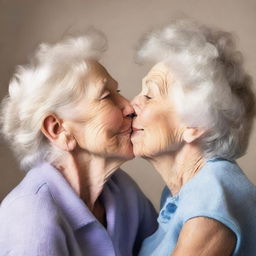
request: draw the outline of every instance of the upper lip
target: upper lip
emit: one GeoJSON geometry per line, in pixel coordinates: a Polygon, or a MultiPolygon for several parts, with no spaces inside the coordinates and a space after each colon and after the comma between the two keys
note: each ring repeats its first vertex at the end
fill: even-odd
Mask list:
{"type": "Polygon", "coordinates": [[[143,130],[145,129],[133,127],[132,129],[134,130],[132,131],[136,131],[143,130]]]}

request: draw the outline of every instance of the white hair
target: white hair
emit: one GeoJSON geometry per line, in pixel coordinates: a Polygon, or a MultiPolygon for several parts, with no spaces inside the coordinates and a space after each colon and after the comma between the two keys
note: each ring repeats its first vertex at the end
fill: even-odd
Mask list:
{"type": "Polygon", "coordinates": [[[235,159],[243,155],[247,149],[249,137],[255,114],[255,96],[252,89],[252,78],[244,71],[242,54],[236,50],[233,35],[227,32],[201,25],[194,21],[186,19],[173,20],[169,25],[153,31],[143,37],[138,46],[137,56],[137,60],[142,63],[147,62],[154,64],[161,62],[165,63],[170,70],[174,75],[176,79],[173,86],[175,88],[174,101],[178,112],[185,123],[192,127],[201,127],[208,131],[205,136],[201,138],[200,145],[206,158],[219,157],[230,159],[235,159]]]}
{"type": "Polygon", "coordinates": [[[60,152],[50,144],[41,131],[43,119],[50,113],[55,113],[60,116],[67,115],[71,115],[72,109],[70,106],[78,101],[85,91],[85,86],[83,78],[88,70],[87,60],[99,60],[107,47],[107,42],[105,37],[101,32],[91,28],[84,35],[74,38],[70,38],[55,44],[48,44],[44,43],[39,46],[34,56],[28,65],[19,66],[9,85],[9,93],[2,102],[1,117],[1,131],[4,137],[11,146],[21,165],[21,167],[27,169],[42,161],[53,161],[60,156],[60,152]]]}

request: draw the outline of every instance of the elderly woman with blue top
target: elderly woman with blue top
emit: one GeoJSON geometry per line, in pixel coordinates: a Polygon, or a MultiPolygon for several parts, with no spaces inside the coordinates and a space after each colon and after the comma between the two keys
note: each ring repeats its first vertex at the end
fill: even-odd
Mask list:
{"type": "Polygon", "coordinates": [[[9,86],[9,94],[2,103],[2,132],[16,154],[23,168],[27,170],[25,178],[3,201],[0,208],[0,255],[30,256],[81,256],[128,256],[137,255],[143,240],[155,231],[157,223],[155,210],[131,178],[119,168],[121,164],[134,157],[131,141],[131,126],[134,110],[130,103],[119,93],[118,84],[98,61],[106,48],[106,38],[99,32],[90,29],[84,36],[73,38],[54,44],[41,44],[30,64],[19,67],[9,86]]]}
{"type": "Polygon", "coordinates": [[[240,255],[253,256],[256,252],[256,220],[256,188],[248,179],[238,165],[235,160],[245,154],[247,147],[255,113],[255,97],[251,88],[252,82],[248,74],[244,71],[241,53],[236,50],[233,38],[231,34],[199,24],[189,20],[175,20],[165,27],[152,31],[143,38],[138,48],[138,59],[154,65],[142,81],[142,91],[133,101],[133,106],[137,115],[133,122],[133,128],[132,141],[135,155],[144,157],[152,164],[162,177],[167,186],[163,192],[161,200],[161,209],[158,219],[159,225],[158,230],[144,241],[139,256],[193,256],[240,255]]]}

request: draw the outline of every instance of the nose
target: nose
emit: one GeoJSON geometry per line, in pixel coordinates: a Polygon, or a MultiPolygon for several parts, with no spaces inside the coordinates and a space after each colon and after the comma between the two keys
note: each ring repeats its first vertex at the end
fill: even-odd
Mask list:
{"type": "Polygon", "coordinates": [[[136,95],[132,101],[131,102],[132,107],[133,105],[134,111],[134,117],[136,117],[140,110],[139,101],[139,95],[137,95],[137,97],[136,95]]]}
{"type": "Polygon", "coordinates": [[[126,98],[122,97],[121,104],[121,109],[124,117],[129,118],[133,118],[135,116],[135,112],[133,106],[131,104],[126,98]]]}
{"type": "Polygon", "coordinates": [[[133,107],[128,100],[125,101],[127,101],[123,109],[123,116],[129,118],[133,118],[135,116],[135,112],[133,107]]]}

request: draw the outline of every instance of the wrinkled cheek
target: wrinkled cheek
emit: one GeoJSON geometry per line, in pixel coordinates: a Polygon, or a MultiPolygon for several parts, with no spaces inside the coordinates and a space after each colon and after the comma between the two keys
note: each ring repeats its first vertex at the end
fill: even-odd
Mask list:
{"type": "Polygon", "coordinates": [[[150,157],[166,151],[168,147],[169,142],[168,135],[167,131],[166,131],[162,129],[155,129],[153,130],[145,136],[145,142],[143,146],[143,151],[144,155],[150,157]]]}
{"type": "Polygon", "coordinates": [[[107,130],[112,131],[116,133],[120,131],[123,121],[122,112],[121,114],[120,110],[114,109],[112,110],[110,110],[102,116],[102,117],[99,121],[99,123],[103,123],[102,124],[106,129],[107,130]]]}
{"type": "Polygon", "coordinates": [[[116,134],[119,130],[119,125],[117,126],[112,122],[117,121],[119,120],[115,118],[112,119],[107,119],[103,122],[104,121],[100,120],[89,125],[86,133],[87,135],[85,139],[85,144],[88,150],[93,153],[104,154],[117,149],[119,143],[118,138],[116,134]]]}
{"type": "Polygon", "coordinates": [[[162,130],[157,131],[155,130],[153,131],[152,132],[150,137],[149,135],[147,139],[148,143],[147,142],[148,146],[154,154],[155,151],[156,152],[161,152],[165,150],[167,148],[168,144],[167,133],[162,130]]]}
{"type": "Polygon", "coordinates": [[[140,136],[140,137],[133,141],[133,146],[135,156],[151,157],[170,151],[175,147],[176,143],[176,141],[172,133],[169,129],[168,127],[160,126],[153,129],[145,131],[143,135],[140,136]]]}
{"type": "Polygon", "coordinates": [[[90,151],[95,152],[104,151],[107,146],[108,141],[109,141],[110,133],[107,129],[104,124],[101,123],[97,124],[89,125],[87,135],[85,139],[85,143],[90,151]]]}

